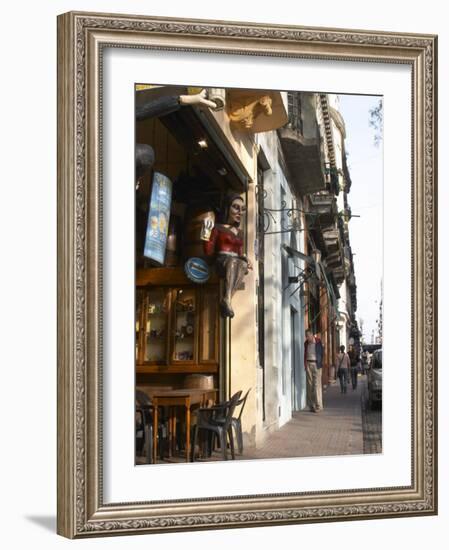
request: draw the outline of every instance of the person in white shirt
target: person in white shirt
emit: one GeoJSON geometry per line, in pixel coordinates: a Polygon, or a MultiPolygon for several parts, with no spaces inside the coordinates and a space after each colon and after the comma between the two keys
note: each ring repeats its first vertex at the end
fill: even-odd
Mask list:
{"type": "Polygon", "coordinates": [[[324,348],[319,334],[315,335],[309,328],[306,332],[306,339],[304,345],[304,364],[306,372],[307,392],[307,404],[311,412],[317,412],[323,410],[322,385],[322,366],[324,354],[324,348]]]}
{"type": "Polygon", "coordinates": [[[341,344],[340,348],[340,352],[337,356],[337,375],[340,381],[341,393],[346,394],[347,392],[347,386],[349,379],[350,364],[350,360],[349,356],[345,351],[345,346],[341,344]]]}

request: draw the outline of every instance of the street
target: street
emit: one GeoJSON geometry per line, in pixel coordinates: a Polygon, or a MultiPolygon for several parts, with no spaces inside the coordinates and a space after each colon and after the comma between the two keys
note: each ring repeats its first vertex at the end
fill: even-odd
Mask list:
{"type": "Polygon", "coordinates": [[[367,386],[365,382],[362,392],[361,399],[362,419],[364,439],[364,454],[371,454],[382,453],[382,405],[374,405],[372,410],[368,406],[368,397],[367,386]]]}

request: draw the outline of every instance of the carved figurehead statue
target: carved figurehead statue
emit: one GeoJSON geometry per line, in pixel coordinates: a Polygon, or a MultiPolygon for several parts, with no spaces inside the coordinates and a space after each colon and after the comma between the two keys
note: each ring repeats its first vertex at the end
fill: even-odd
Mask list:
{"type": "Polygon", "coordinates": [[[256,118],[263,114],[267,116],[271,116],[273,111],[272,108],[272,99],[268,94],[257,98],[236,101],[231,105],[231,109],[234,109],[228,114],[232,124],[239,127],[249,130],[253,127],[256,118]]]}
{"type": "Polygon", "coordinates": [[[243,232],[240,228],[241,218],[245,210],[244,199],[238,194],[234,193],[227,196],[221,217],[221,222],[212,227],[209,219],[206,234],[210,232],[210,238],[204,242],[205,254],[209,256],[215,255],[217,273],[224,281],[224,290],[220,305],[220,310],[223,317],[234,317],[231,301],[234,294],[241,284],[245,276],[252,267],[248,259],[243,253],[243,232]]]}

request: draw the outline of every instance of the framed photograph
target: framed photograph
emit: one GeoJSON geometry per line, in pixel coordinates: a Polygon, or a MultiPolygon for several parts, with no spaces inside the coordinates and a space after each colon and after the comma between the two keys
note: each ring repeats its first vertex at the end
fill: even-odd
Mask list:
{"type": "Polygon", "coordinates": [[[58,17],[58,533],[68,538],[437,514],[437,238],[436,234],[437,36],[430,35],[108,14],[69,12],[58,17]]]}

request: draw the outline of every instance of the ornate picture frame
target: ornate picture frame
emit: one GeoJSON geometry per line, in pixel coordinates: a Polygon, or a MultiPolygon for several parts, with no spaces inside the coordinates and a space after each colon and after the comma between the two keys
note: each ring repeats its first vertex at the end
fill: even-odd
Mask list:
{"type": "Polygon", "coordinates": [[[437,514],[437,228],[437,36],[234,22],[71,12],[58,16],[58,473],[58,533],[69,538],[205,529],[229,528],[298,523],[428,515],[437,514]],[[102,57],[105,48],[128,48],[203,52],[216,54],[231,53],[243,56],[264,56],[407,65],[411,68],[412,102],[412,183],[411,226],[412,242],[412,312],[411,458],[412,483],[408,486],[292,493],[215,496],[202,499],[153,500],[149,490],[147,502],[105,503],[103,495],[103,351],[102,177],[103,173],[102,142],[102,57]]]}

